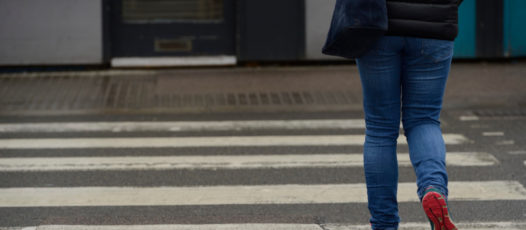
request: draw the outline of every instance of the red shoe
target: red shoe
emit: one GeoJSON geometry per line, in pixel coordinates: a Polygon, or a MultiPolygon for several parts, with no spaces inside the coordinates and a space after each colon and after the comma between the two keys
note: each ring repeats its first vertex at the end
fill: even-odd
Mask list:
{"type": "Polygon", "coordinates": [[[422,200],[422,205],[425,212],[427,216],[430,221],[433,230],[457,230],[457,228],[452,221],[449,215],[449,212],[447,206],[446,200],[442,194],[438,190],[434,189],[429,189],[424,196],[422,200]]]}

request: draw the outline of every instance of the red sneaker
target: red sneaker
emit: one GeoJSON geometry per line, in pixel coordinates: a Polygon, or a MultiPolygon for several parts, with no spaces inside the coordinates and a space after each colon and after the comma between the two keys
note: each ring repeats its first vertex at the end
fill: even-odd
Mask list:
{"type": "Polygon", "coordinates": [[[457,228],[452,221],[449,215],[449,212],[447,206],[446,200],[442,194],[437,191],[439,190],[434,189],[430,189],[424,196],[422,200],[422,205],[425,212],[432,225],[432,229],[437,230],[457,230],[457,228]]]}

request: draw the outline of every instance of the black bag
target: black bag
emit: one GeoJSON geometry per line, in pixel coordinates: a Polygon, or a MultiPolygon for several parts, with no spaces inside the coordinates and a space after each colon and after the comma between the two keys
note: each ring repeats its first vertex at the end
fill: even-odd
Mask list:
{"type": "Polygon", "coordinates": [[[388,26],[388,20],[386,0],[337,0],[327,38],[324,46],[321,52],[327,55],[338,56],[348,58],[357,58],[363,55],[373,46],[375,42],[387,32],[388,26]]]}

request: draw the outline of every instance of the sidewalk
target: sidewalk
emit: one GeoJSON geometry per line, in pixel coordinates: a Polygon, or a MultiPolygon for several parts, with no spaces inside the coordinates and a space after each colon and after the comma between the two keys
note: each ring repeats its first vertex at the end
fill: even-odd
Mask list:
{"type": "MultiPolygon", "coordinates": [[[[119,70],[72,72],[55,72],[0,74],[0,115],[50,115],[152,113],[184,114],[188,113],[269,112],[340,112],[361,110],[361,89],[357,68],[353,65],[343,66],[273,67],[253,68],[220,68],[156,70],[119,70]]],[[[526,62],[518,62],[514,64],[504,63],[458,63],[453,65],[447,87],[444,105],[444,109],[473,109],[500,108],[526,116],[526,62]]]]}

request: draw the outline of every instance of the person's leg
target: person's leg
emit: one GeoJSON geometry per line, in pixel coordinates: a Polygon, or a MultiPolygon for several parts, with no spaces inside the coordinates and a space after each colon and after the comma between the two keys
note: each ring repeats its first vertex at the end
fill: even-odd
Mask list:
{"type": "Polygon", "coordinates": [[[456,228],[450,219],[446,201],[448,193],[447,185],[448,179],[445,160],[446,150],[440,127],[439,118],[442,106],[442,101],[449,72],[453,53],[453,41],[413,38],[406,38],[406,49],[402,60],[403,64],[402,79],[402,118],[404,130],[409,146],[410,157],[417,177],[418,195],[423,205],[424,210],[430,220],[433,229],[441,229],[448,230],[456,228]]]}
{"type": "Polygon", "coordinates": [[[448,180],[446,171],[445,158],[446,151],[439,120],[444,92],[449,72],[453,50],[453,41],[416,38],[406,38],[406,48],[402,60],[403,64],[402,73],[402,117],[404,132],[409,145],[410,157],[417,177],[418,195],[421,200],[426,187],[432,186],[439,190],[447,197],[447,185],[448,180]]]}
{"type": "Polygon", "coordinates": [[[403,38],[387,36],[381,39],[372,50],[362,57],[357,59],[357,63],[360,74],[363,92],[363,101],[366,125],[366,136],[364,146],[364,167],[368,197],[368,205],[371,215],[370,221],[374,229],[396,229],[400,220],[398,214],[398,207],[396,198],[398,177],[398,167],[396,155],[397,138],[399,134],[400,122],[400,54],[403,44],[403,38]]]}

